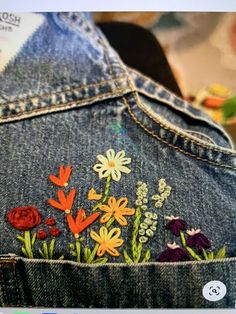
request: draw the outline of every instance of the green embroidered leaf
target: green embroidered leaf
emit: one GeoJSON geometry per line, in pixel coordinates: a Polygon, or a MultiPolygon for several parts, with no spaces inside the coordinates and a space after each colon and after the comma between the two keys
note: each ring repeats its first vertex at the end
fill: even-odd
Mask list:
{"type": "Polygon", "coordinates": [[[89,248],[84,248],[84,250],[83,250],[85,262],[87,262],[88,259],[91,254],[91,249],[89,248]]]}
{"type": "Polygon", "coordinates": [[[215,258],[216,259],[221,259],[226,257],[226,247],[224,246],[216,253],[215,258]]]}
{"type": "Polygon", "coordinates": [[[141,257],[142,251],[142,247],[143,247],[141,243],[139,243],[137,247],[137,249],[135,253],[134,263],[138,263],[141,257]]]}
{"type": "Polygon", "coordinates": [[[74,244],[70,244],[69,247],[71,250],[75,250],[75,245],[74,244]]]}
{"type": "Polygon", "coordinates": [[[133,262],[131,258],[129,256],[126,250],[124,250],[123,253],[125,261],[129,264],[132,264],[133,262]]]}
{"type": "Polygon", "coordinates": [[[72,253],[72,256],[77,257],[77,254],[74,250],[72,253]]]}
{"type": "Polygon", "coordinates": [[[99,244],[96,244],[93,249],[93,250],[88,258],[87,263],[92,263],[92,262],[94,259],[96,255],[97,251],[99,247],[99,244]]]}
{"type": "Polygon", "coordinates": [[[64,259],[64,255],[63,255],[57,260],[63,260],[64,259]]]}
{"type": "Polygon", "coordinates": [[[104,258],[99,258],[94,260],[92,263],[93,264],[105,264],[108,260],[108,258],[106,257],[102,257],[104,258]]]}
{"type": "Polygon", "coordinates": [[[43,242],[43,248],[45,259],[49,259],[49,255],[47,243],[45,242],[43,242]]]}
{"type": "Polygon", "coordinates": [[[144,262],[148,262],[149,261],[151,257],[151,252],[149,248],[146,252],[144,257],[142,261],[144,264],[144,262]]]}
{"type": "Polygon", "coordinates": [[[27,253],[27,257],[32,258],[33,258],[33,254],[31,244],[31,235],[29,230],[26,230],[24,233],[24,238],[25,248],[27,253]]]}
{"type": "MultiPolygon", "coordinates": [[[[205,260],[208,260],[209,258],[208,254],[203,248],[203,255],[205,260]]],[[[212,252],[209,252],[209,256],[210,254],[212,252]]]]}
{"type": "Polygon", "coordinates": [[[23,237],[19,235],[17,235],[16,238],[23,243],[25,242],[23,241],[25,241],[23,237]]]}
{"type": "Polygon", "coordinates": [[[55,239],[52,239],[52,240],[49,247],[49,258],[52,259],[53,259],[54,250],[55,244],[55,239]]]}
{"type": "Polygon", "coordinates": [[[36,238],[36,233],[34,233],[31,241],[32,245],[33,246],[35,242],[36,238]]]}
{"type": "Polygon", "coordinates": [[[199,255],[194,252],[194,250],[187,246],[185,246],[185,248],[188,252],[190,255],[191,256],[196,260],[199,261],[203,260],[202,259],[199,255]]]}
{"type": "Polygon", "coordinates": [[[39,248],[39,252],[43,259],[44,258],[45,260],[45,256],[42,250],[40,249],[39,248]]]}
{"type": "Polygon", "coordinates": [[[21,249],[23,254],[27,257],[28,257],[25,247],[21,246],[23,247],[21,249]]]}
{"type": "Polygon", "coordinates": [[[213,251],[209,253],[209,259],[214,259],[214,252],[213,251]]]}

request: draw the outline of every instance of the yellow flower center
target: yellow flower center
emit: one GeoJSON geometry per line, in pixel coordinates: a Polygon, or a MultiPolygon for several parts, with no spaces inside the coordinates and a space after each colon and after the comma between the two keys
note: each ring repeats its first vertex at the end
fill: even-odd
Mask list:
{"type": "Polygon", "coordinates": [[[115,167],[115,162],[112,160],[111,159],[108,163],[109,166],[111,167],[115,167]]]}

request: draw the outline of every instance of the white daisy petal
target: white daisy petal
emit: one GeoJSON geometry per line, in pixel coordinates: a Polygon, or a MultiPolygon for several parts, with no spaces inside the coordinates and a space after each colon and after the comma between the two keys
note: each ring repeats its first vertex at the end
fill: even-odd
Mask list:
{"type": "Polygon", "coordinates": [[[109,149],[108,151],[107,149],[106,155],[108,159],[109,160],[114,159],[115,155],[115,151],[113,149],[109,149]]]}
{"type": "Polygon", "coordinates": [[[131,163],[131,158],[123,158],[118,161],[123,165],[131,163]]]}
{"type": "Polygon", "coordinates": [[[98,173],[103,167],[104,169],[104,165],[102,164],[96,164],[95,166],[94,164],[93,170],[97,171],[98,173]]]}
{"type": "Polygon", "coordinates": [[[120,151],[116,154],[115,159],[116,160],[117,160],[121,159],[125,157],[125,151],[123,150],[121,151],[120,151]]]}
{"type": "Polygon", "coordinates": [[[107,164],[108,162],[107,158],[102,155],[97,155],[97,159],[103,164],[107,164]]]}
{"type": "Polygon", "coordinates": [[[128,168],[124,166],[119,166],[118,170],[119,168],[119,172],[120,171],[128,174],[129,173],[132,171],[128,168]]]}
{"type": "Polygon", "coordinates": [[[121,172],[117,169],[113,169],[111,173],[112,179],[115,181],[119,181],[121,177],[121,172]]]}
{"type": "Polygon", "coordinates": [[[111,169],[104,168],[103,170],[99,172],[99,174],[100,178],[104,178],[109,176],[111,173],[111,169]]]}

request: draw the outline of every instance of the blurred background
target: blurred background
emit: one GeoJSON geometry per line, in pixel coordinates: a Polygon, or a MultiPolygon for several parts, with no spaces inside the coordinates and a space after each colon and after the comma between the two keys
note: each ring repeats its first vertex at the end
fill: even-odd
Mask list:
{"type": "MultiPolygon", "coordinates": [[[[132,23],[139,25],[152,32],[159,42],[162,47],[183,97],[192,103],[192,105],[200,108],[208,113],[217,122],[223,125],[230,134],[236,145],[236,13],[178,13],[136,12],[100,12],[94,14],[95,21],[101,23],[115,21],[132,23]]],[[[140,46],[143,42],[140,40],[140,46]]]]}

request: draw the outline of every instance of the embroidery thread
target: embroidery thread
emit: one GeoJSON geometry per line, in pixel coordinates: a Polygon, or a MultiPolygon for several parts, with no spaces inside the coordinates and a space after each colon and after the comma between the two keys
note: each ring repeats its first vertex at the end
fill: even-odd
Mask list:
{"type": "MultiPolygon", "coordinates": [[[[131,163],[131,158],[127,157],[124,150],[116,152],[112,149],[108,149],[104,155],[97,155],[98,163],[93,166],[93,170],[98,173],[99,180],[106,179],[104,191],[99,193],[92,187],[88,190],[87,198],[93,205],[86,209],[80,207],[75,209],[75,200],[77,192],[75,188],[70,188],[69,183],[72,172],[72,166],[59,165],[59,175],[49,174],[49,181],[59,188],[57,192],[57,199],[50,198],[46,201],[51,207],[64,213],[64,222],[71,235],[74,242],[67,244],[75,262],[93,264],[97,263],[104,264],[112,257],[123,257],[126,263],[131,264],[144,263],[151,260],[151,250],[149,244],[158,234],[160,227],[158,227],[158,210],[163,209],[173,190],[162,177],[158,182],[158,193],[150,196],[150,192],[147,182],[137,181],[136,196],[133,207],[131,198],[123,195],[116,196],[110,194],[112,182],[119,183],[124,174],[129,174],[132,170],[126,166],[131,163]],[[132,231],[131,239],[125,241],[122,237],[125,228],[131,225],[132,231]]],[[[65,253],[61,255],[55,254],[55,249],[63,229],[59,229],[55,218],[47,217],[42,226],[42,217],[37,207],[33,206],[14,207],[9,210],[6,217],[9,224],[17,230],[22,231],[23,235],[16,235],[17,240],[21,242],[21,251],[26,258],[64,259],[65,253]]],[[[174,262],[192,260],[199,261],[226,257],[226,249],[224,245],[218,252],[211,251],[212,243],[200,229],[189,229],[187,222],[183,218],[172,216],[166,216],[165,229],[171,232],[176,239],[171,243],[167,243],[167,248],[159,254],[158,262],[174,262]]]]}
{"type": "Polygon", "coordinates": [[[200,261],[205,259],[206,260],[226,257],[226,249],[224,245],[217,253],[210,251],[206,251],[211,249],[212,244],[210,240],[202,233],[200,229],[195,229],[187,230],[188,225],[186,221],[178,217],[172,216],[166,216],[165,218],[169,221],[165,226],[165,228],[171,231],[174,236],[179,237],[182,247],[174,242],[173,244],[168,243],[167,246],[168,248],[159,255],[158,261],[163,262],[172,262],[192,260],[200,261]]]}

